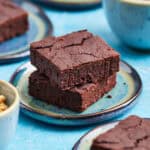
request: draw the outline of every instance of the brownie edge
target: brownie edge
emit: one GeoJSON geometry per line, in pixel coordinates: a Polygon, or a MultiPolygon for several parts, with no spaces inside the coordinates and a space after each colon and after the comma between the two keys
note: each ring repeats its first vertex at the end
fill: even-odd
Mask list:
{"type": "Polygon", "coordinates": [[[66,108],[74,111],[81,112],[94,103],[106,93],[112,89],[115,86],[116,82],[116,75],[113,75],[106,80],[101,81],[100,83],[94,84],[92,83],[86,84],[82,86],[77,86],[73,88],[67,90],[63,90],[59,88],[53,87],[49,84],[48,79],[45,75],[41,75],[40,73],[36,71],[37,72],[32,73],[29,79],[29,94],[32,96],[50,104],[55,105],[62,108],[66,108]]]}

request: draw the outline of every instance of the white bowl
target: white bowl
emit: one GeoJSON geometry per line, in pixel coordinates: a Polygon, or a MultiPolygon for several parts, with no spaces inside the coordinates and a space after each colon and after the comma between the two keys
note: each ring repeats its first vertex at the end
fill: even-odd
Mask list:
{"type": "Polygon", "coordinates": [[[10,142],[13,138],[16,128],[18,119],[19,109],[19,96],[17,91],[15,87],[13,87],[10,83],[3,81],[0,80],[0,95],[2,95],[6,96],[8,105],[9,105],[8,109],[3,112],[0,112],[0,150],[5,150],[10,142]]]}

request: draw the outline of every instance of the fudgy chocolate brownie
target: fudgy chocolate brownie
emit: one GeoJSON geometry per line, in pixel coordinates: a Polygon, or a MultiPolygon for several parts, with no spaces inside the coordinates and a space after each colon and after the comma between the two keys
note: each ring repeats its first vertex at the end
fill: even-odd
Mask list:
{"type": "Polygon", "coordinates": [[[12,2],[7,0],[0,0],[0,42],[2,42],[6,40],[16,36],[22,34],[27,31],[28,27],[28,14],[21,8],[12,2]]]}
{"type": "Polygon", "coordinates": [[[110,47],[100,38],[84,30],[76,32],[59,37],[50,37],[38,42],[31,43],[31,63],[37,67],[39,71],[49,77],[50,83],[53,87],[58,87],[65,90],[71,88],[75,86],[82,85],[86,83],[96,83],[101,80],[107,78],[115,73],[119,70],[119,54],[110,47]]]}
{"type": "Polygon", "coordinates": [[[80,112],[84,110],[89,106],[95,102],[114,87],[116,83],[116,75],[113,75],[106,80],[107,81],[104,80],[99,83],[95,84],[92,83],[86,84],[82,86],[77,86],[71,89],[67,90],[61,90],[60,88],[52,87],[48,81],[49,79],[45,76],[36,71],[37,72],[32,73],[29,79],[29,94],[41,100],[51,104],[59,106],[59,107],[71,109],[71,110],[80,112]]]}
{"type": "Polygon", "coordinates": [[[143,119],[136,116],[131,116],[126,119],[122,121],[114,128],[103,134],[99,136],[95,139],[91,148],[91,150],[150,150],[150,120],[146,119],[143,119]]]}

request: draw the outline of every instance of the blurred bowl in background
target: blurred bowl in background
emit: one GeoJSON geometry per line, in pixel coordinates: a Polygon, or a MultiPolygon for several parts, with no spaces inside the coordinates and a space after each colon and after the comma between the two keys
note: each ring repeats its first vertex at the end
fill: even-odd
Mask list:
{"type": "Polygon", "coordinates": [[[108,22],[112,30],[118,37],[122,42],[129,46],[140,49],[150,50],[150,1],[142,0],[103,0],[103,4],[108,22]]]}

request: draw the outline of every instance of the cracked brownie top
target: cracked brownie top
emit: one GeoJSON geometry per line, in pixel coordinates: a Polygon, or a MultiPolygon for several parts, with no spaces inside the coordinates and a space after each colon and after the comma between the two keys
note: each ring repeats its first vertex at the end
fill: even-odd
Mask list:
{"type": "Polygon", "coordinates": [[[150,120],[140,118],[136,116],[131,116],[126,119],[120,122],[116,127],[101,135],[97,137],[94,141],[91,149],[94,150],[134,150],[150,150],[150,145],[148,144],[150,141],[150,120]]]}
{"type": "Polygon", "coordinates": [[[74,32],[70,34],[64,35],[66,36],[56,37],[49,37],[39,42],[35,42],[31,44],[31,49],[32,51],[36,50],[41,56],[45,58],[52,63],[61,70],[70,69],[71,69],[80,65],[81,64],[85,64],[90,62],[94,62],[103,59],[111,57],[119,57],[119,54],[106,44],[102,39],[97,36],[95,36],[91,33],[90,33],[86,30],[81,30],[83,31],[74,32]]]}

